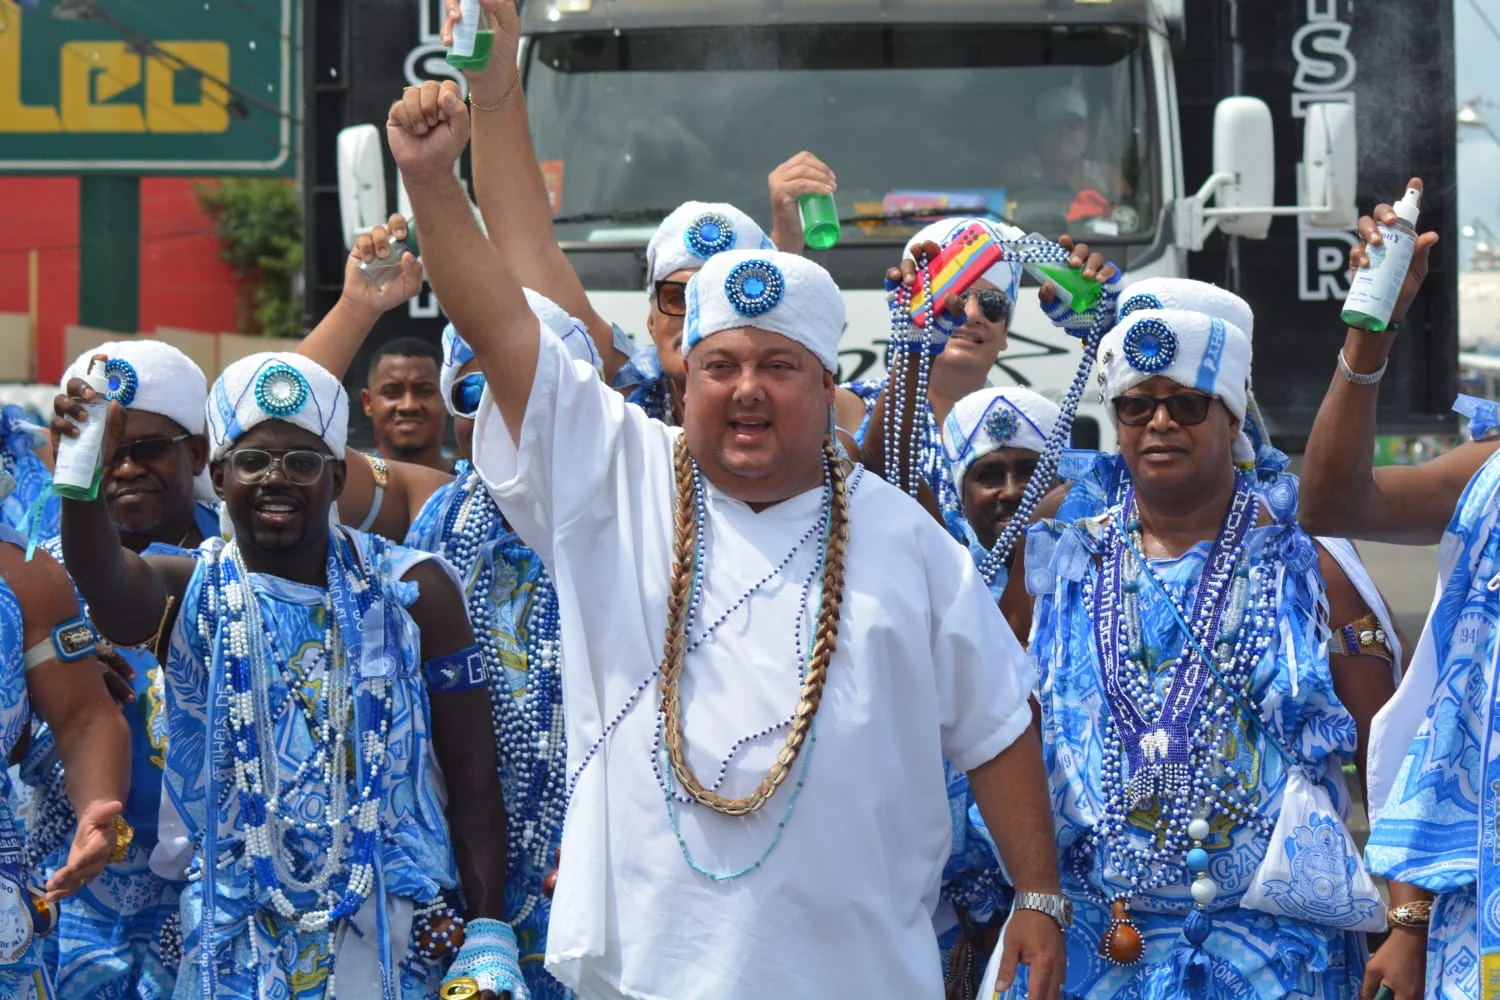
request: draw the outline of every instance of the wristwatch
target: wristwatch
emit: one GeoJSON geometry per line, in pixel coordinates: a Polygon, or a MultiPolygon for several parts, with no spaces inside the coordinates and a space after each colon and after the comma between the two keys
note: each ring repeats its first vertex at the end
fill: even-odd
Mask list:
{"type": "Polygon", "coordinates": [[[1066,896],[1059,894],[1049,894],[1034,892],[1017,892],[1012,910],[1035,910],[1053,918],[1061,930],[1066,932],[1072,924],[1073,910],[1071,902],[1066,896]]]}

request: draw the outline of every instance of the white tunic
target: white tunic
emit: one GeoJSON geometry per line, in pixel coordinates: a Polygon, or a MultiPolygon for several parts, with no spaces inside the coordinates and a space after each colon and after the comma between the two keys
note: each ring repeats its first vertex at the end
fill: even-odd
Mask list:
{"type": "MultiPolygon", "coordinates": [[[[488,394],[480,409],[474,439],[475,464],[516,531],[540,553],[556,584],[563,632],[563,683],[571,794],[548,938],[547,968],[586,998],[817,1000],[942,997],[941,970],[931,918],[951,840],[942,758],[966,771],[993,759],[1030,724],[1028,661],[963,551],[916,503],[870,474],[856,473],[839,637],[811,742],[772,801],[750,818],[730,818],[681,801],[674,807],[682,837],[697,863],[712,872],[734,872],[762,858],[784,820],[782,837],[758,869],[730,881],[714,881],[690,867],[672,828],[657,760],[658,668],[663,654],[674,515],[673,445],[678,433],[625,402],[546,330],[518,449],[488,394]],[[805,783],[789,817],[788,804],[805,774],[805,783]]],[[[772,572],[820,519],[823,491],[818,488],[758,512],[710,487],[707,502],[705,595],[691,643],[769,573],[774,576],[685,659],[683,697],[688,760],[701,782],[729,796],[747,795],[765,775],[787,729],[745,740],[789,720],[798,696],[801,646],[816,618],[822,535],[814,530],[779,574],[772,572]]],[[[523,817],[512,817],[511,835],[522,835],[523,817]]]]}

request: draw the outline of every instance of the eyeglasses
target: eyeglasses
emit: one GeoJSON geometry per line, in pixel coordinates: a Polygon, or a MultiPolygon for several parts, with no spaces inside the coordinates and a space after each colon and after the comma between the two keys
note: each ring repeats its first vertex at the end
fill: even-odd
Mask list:
{"type": "Polygon", "coordinates": [[[173,446],[191,439],[193,435],[183,434],[175,437],[154,436],[142,438],[119,445],[114,452],[108,464],[112,467],[120,465],[128,458],[134,465],[145,465],[159,460],[165,456],[173,446]]]}
{"type": "Polygon", "coordinates": [[[477,414],[482,396],[487,383],[485,375],[480,372],[474,372],[465,376],[455,383],[451,390],[450,399],[454,412],[459,417],[472,418],[477,414]]]}
{"type": "Polygon", "coordinates": [[[686,312],[686,301],[685,290],[688,282],[669,280],[663,280],[655,283],[654,290],[655,301],[659,311],[668,316],[684,316],[686,312]]]}
{"type": "Polygon", "coordinates": [[[1145,426],[1153,420],[1159,408],[1165,406],[1170,420],[1181,426],[1194,426],[1204,422],[1212,405],[1218,397],[1196,393],[1179,393],[1163,397],[1155,397],[1147,395],[1122,395],[1113,399],[1112,403],[1119,423],[1129,426],[1145,426]]]}
{"type": "Polygon", "coordinates": [[[964,294],[965,301],[972,299],[977,302],[981,312],[987,321],[991,323],[998,323],[1009,320],[1011,311],[1011,304],[1009,298],[1002,291],[991,289],[978,290],[971,289],[964,294]]]}
{"type": "Polygon", "coordinates": [[[275,453],[261,449],[247,448],[230,452],[228,457],[230,468],[236,481],[243,485],[255,485],[267,479],[273,470],[279,467],[286,478],[293,486],[308,486],[314,484],[321,478],[326,464],[335,460],[332,456],[309,450],[292,450],[275,453]]]}

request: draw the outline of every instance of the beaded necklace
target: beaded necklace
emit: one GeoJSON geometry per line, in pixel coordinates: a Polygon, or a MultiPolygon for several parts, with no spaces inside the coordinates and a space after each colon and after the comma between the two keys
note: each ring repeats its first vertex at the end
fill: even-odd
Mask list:
{"type": "Polygon", "coordinates": [[[666,648],[661,671],[661,711],[666,719],[664,740],[671,768],[686,793],[698,803],[725,815],[744,816],[761,808],[785,780],[808,735],[820,703],[828,666],[835,648],[843,595],[843,564],[848,535],[849,501],[848,486],[836,447],[830,438],[824,441],[826,534],[823,556],[824,577],[812,653],[785,745],[766,777],[748,797],[731,799],[707,790],[692,771],[685,754],[680,689],[691,610],[701,602],[704,540],[706,532],[706,511],[699,497],[701,479],[683,438],[679,436],[674,455],[677,489],[677,500],[673,574],[669,585],[666,648]]]}
{"type": "MultiPolygon", "coordinates": [[[[514,599],[514,593],[495,594],[499,553],[493,546],[507,530],[501,513],[477,474],[472,470],[462,483],[463,500],[450,505],[441,536],[442,551],[469,584],[467,604],[487,666],[494,736],[501,761],[504,796],[513,819],[523,820],[510,839],[511,867],[524,856],[532,873],[547,867],[552,837],[562,826],[566,810],[566,739],[561,691],[561,633],[556,590],[545,571],[535,580],[526,619],[525,688],[514,687],[504,661],[499,635],[506,629],[499,608],[514,599]]],[[[536,904],[536,893],[527,892],[526,912],[536,904]]]]}
{"type": "Polygon", "coordinates": [[[364,903],[376,881],[375,858],[380,829],[383,771],[394,711],[390,681],[375,677],[354,681],[343,636],[374,604],[367,584],[340,536],[329,538],[328,589],[324,599],[322,706],[301,706],[300,683],[263,617],[237,544],[232,540],[214,565],[210,598],[200,608],[198,627],[211,649],[216,642],[222,657],[233,786],[237,796],[251,878],[262,899],[301,932],[328,931],[331,949],[334,924],[353,915],[364,903]],[[313,741],[315,750],[284,780],[277,754],[275,722],[300,714],[313,741]],[[323,857],[301,865],[287,858],[285,845],[289,835],[316,844],[323,857]],[[328,804],[316,818],[304,818],[298,807],[320,788],[327,789],[328,804]],[[312,895],[317,904],[299,910],[287,892],[312,895]],[[273,706],[270,691],[277,678],[287,687],[287,695],[273,706]],[[350,759],[358,792],[350,799],[350,759]]]}
{"type": "Polygon", "coordinates": [[[1205,939],[1211,926],[1205,912],[1220,890],[1207,871],[1209,856],[1203,845],[1211,832],[1210,818],[1217,814],[1269,837],[1273,824],[1259,810],[1240,776],[1226,766],[1241,729],[1234,710],[1243,709],[1256,665],[1264,658],[1275,632],[1276,574],[1252,569],[1244,558],[1245,541],[1258,509],[1246,478],[1239,476],[1229,512],[1202,571],[1190,614],[1184,611],[1140,554],[1144,548],[1132,490],[1126,496],[1127,523],[1110,522],[1106,534],[1106,564],[1097,585],[1084,584],[1084,604],[1091,609],[1109,713],[1104,732],[1101,783],[1103,806],[1095,828],[1068,849],[1078,883],[1087,887],[1101,844],[1106,868],[1130,887],[1103,900],[1114,908],[1099,949],[1102,956],[1118,965],[1138,962],[1143,944],[1129,916],[1130,898],[1192,875],[1190,912],[1185,934],[1195,947],[1205,939]],[[1144,581],[1172,605],[1179,622],[1193,622],[1161,695],[1148,662],[1139,592],[1144,581]],[[1155,835],[1147,848],[1133,845],[1131,816],[1154,800],[1159,804],[1155,835]]]}
{"type": "MultiPolygon", "coordinates": [[[[934,341],[932,328],[937,319],[931,317],[919,336],[914,336],[910,308],[915,289],[902,282],[886,295],[891,325],[886,386],[886,404],[883,417],[884,447],[884,480],[916,498],[922,478],[918,462],[910,462],[904,474],[901,467],[901,444],[907,406],[907,383],[910,364],[917,364],[915,395],[924,413],[928,413],[928,390],[933,359],[939,349],[934,341]]],[[[930,416],[920,429],[913,427],[911,432],[922,436],[913,443],[917,455],[924,457],[927,450],[936,448],[930,416]]],[[[926,255],[918,253],[915,259],[920,282],[927,266],[926,255]]],[[[935,310],[941,303],[934,303],[935,310]]]]}
{"type": "MultiPolygon", "coordinates": [[[[1098,347],[1114,318],[1112,311],[1107,317],[1101,317],[1081,333],[1082,352],[1078,368],[1060,407],[1060,415],[1046,442],[1015,513],[978,568],[986,584],[992,585],[1008,566],[1015,546],[1029,526],[1036,508],[1051,488],[1062,453],[1071,439],[1071,428],[1094,366],[1098,347]]],[[[1024,239],[1005,243],[1007,255],[1023,264],[1066,263],[1072,253],[1058,244],[1038,239],[1024,239]]]]}

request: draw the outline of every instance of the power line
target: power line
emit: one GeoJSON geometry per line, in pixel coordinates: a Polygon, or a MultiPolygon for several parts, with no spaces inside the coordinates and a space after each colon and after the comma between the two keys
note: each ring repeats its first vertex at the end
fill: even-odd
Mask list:
{"type": "Polygon", "coordinates": [[[1500,43],[1500,31],[1486,13],[1480,5],[1477,0],[1468,0],[1471,6],[1486,26],[1493,37],[1500,43]]]}

